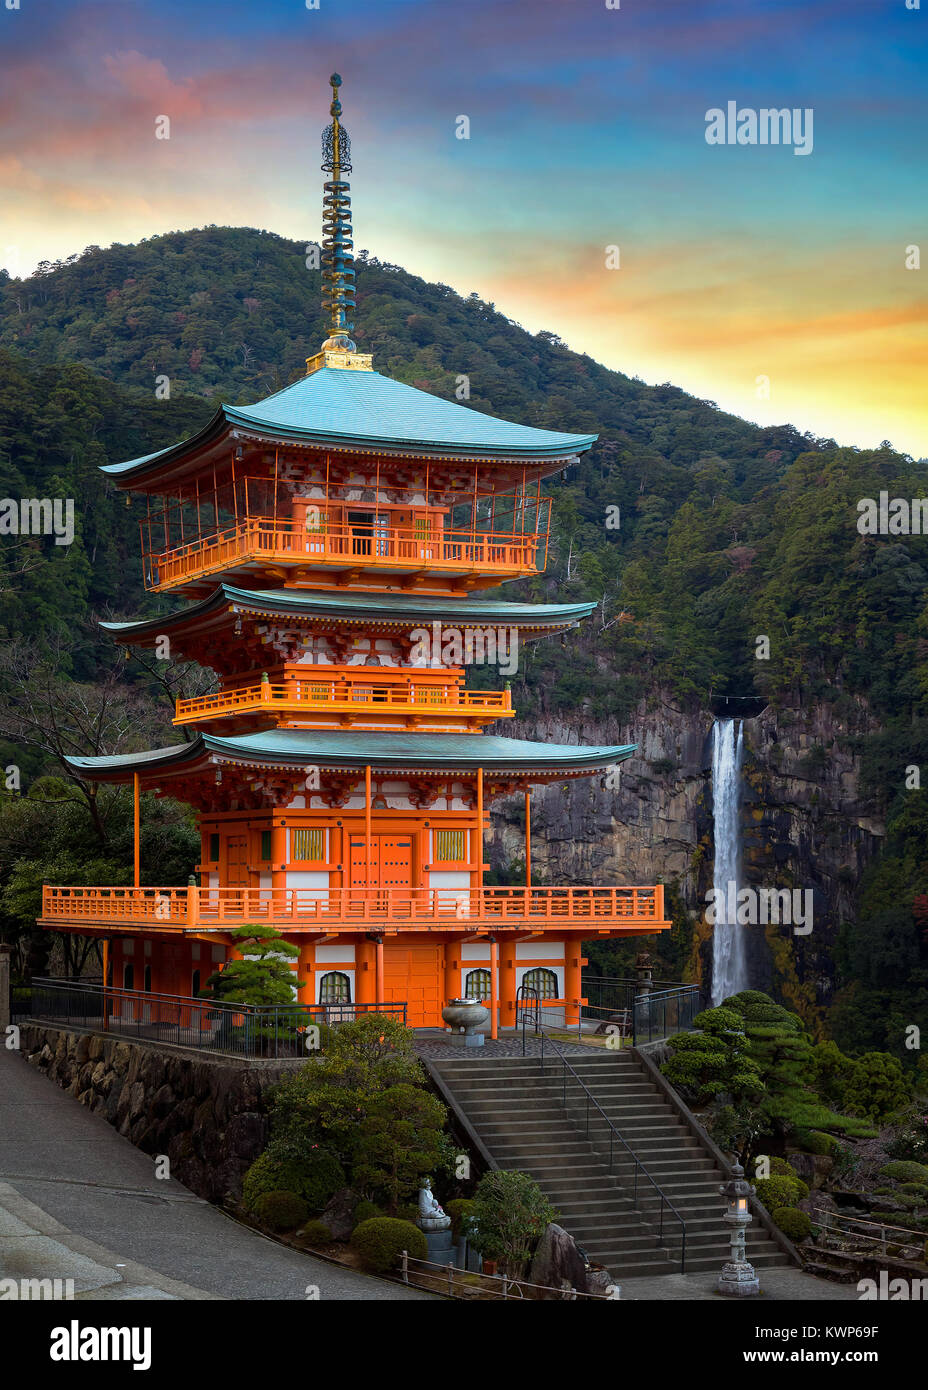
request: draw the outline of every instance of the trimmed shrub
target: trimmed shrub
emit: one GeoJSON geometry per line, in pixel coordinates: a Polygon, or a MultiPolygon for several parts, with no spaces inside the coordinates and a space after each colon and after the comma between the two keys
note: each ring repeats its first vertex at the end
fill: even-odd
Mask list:
{"type": "Polygon", "coordinates": [[[787,1206],[774,1208],[771,1214],[773,1221],[786,1236],[792,1240],[804,1240],[811,1234],[811,1219],[807,1213],[796,1208],[787,1206]]]}
{"type": "Polygon", "coordinates": [[[802,1197],[808,1195],[808,1188],[797,1176],[790,1177],[784,1174],[775,1174],[769,1178],[760,1180],[755,1184],[757,1197],[769,1211],[783,1207],[794,1207],[802,1197]]]}
{"type": "Polygon", "coordinates": [[[320,1212],[335,1192],[346,1185],[344,1170],[334,1155],[323,1149],[314,1149],[303,1155],[294,1152],[289,1145],[277,1146],[273,1144],[250,1165],[243,1182],[242,1200],[246,1209],[253,1210],[259,1197],[264,1193],[283,1190],[295,1193],[304,1199],[310,1212],[320,1212]]]}
{"type": "Polygon", "coordinates": [[[371,1201],[366,1199],[362,1199],[355,1208],[354,1215],[354,1225],[355,1227],[365,1221],[377,1218],[383,1215],[382,1211],[376,1204],[371,1201]]]}
{"type": "Polygon", "coordinates": [[[465,1225],[473,1210],[473,1200],[464,1198],[456,1198],[449,1201],[445,1207],[446,1214],[452,1218],[452,1235],[457,1241],[465,1232],[465,1225]]]}
{"type": "Polygon", "coordinates": [[[381,1273],[392,1271],[396,1268],[397,1260],[404,1249],[410,1257],[426,1261],[428,1254],[428,1245],[424,1233],[410,1222],[388,1217],[377,1217],[363,1222],[356,1227],[351,1237],[352,1248],[356,1251],[366,1269],[381,1273]]]}
{"type": "Polygon", "coordinates": [[[700,1012],[693,1018],[693,1027],[711,1034],[730,1033],[743,1033],[743,1016],[734,1010],[722,1007],[715,1007],[700,1012]]]}
{"type": "Polygon", "coordinates": [[[270,1230],[277,1232],[294,1230],[305,1222],[309,1214],[308,1206],[304,1199],[292,1192],[284,1190],[273,1190],[260,1193],[254,1204],[254,1214],[261,1223],[270,1230]]]}
{"type": "Polygon", "coordinates": [[[880,1169],[880,1176],[887,1177],[900,1182],[928,1184],[928,1166],[912,1161],[894,1160],[880,1169]]]}
{"type": "Polygon", "coordinates": [[[821,1131],[811,1130],[798,1131],[795,1137],[797,1145],[805,1152],[814,1155],[836,1157],[841,1151],[841,1145],[835,1137],[821,1131]]]}
{"type": "Polygon", "coordinates": [[[310,1219],[303,1227],[299,1233],[304,1239],[314,1245],[327,1245],[332,1243],[334,1238],[330,1229],[324,1222],[318,1219],[310,1219]]]}
{"type": "Polygon", "coordinates": [[[915,1196],[923,1202],[928,1202],[928,1184],[907,1182],[901,1185],[901,1191],[915,1196]]]}

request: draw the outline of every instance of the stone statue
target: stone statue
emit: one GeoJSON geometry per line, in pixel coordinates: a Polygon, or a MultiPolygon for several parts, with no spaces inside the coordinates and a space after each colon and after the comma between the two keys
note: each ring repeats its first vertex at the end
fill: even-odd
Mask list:
{"type": "Polygon", "coordinates": [[[444,1231],[451,1227],[451,1219],[444,1211],[431,1192],[430,1179],[426,1177],[423,1187],[419,1190],[417,1226],[425,1232],[444,1231]]]}

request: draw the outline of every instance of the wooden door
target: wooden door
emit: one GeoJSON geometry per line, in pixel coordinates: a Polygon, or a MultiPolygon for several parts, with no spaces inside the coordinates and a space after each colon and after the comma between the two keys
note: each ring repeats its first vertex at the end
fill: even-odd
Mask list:
{"type": "Polygon", "coordinates": [[[247,836],[229,836],[227,844],[226,887],[247,887],[249,883],[249,877],[247,867],[247,836]]]}
{"type": "MultiPolygon", "coordinates": [[[[370,862],[370,888],[410,888],[412,876],[412,835],[373,834],[371,843],[370,862]]],[[[359,888],[366,886],[367,860],[364,836],[352,835],[350,841],[350,881],[352,887],[359,888]]]]}
{"type": "Polygon", "coordinates": [[[387,942],[384,946],[384,1002],[407,1003],[406,1022],[409,1027],[442,1027],[441,1017],[443,980],[442,948],[439,944],[405,945],[387,942]]]}

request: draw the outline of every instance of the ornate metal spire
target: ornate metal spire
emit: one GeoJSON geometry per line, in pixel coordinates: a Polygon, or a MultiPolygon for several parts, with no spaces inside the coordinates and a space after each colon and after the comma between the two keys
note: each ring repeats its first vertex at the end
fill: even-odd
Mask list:
{"type": "Polygon", "coordinates": [[[356,353],[356,346],[349,336],[354,327],[347,317],[356,305],[350,194],[350,184],[341,176],[351,172],[349,135],[340,122],[342,107],[337,95],[343,79],[336,73],[330,77],[333,98],[330,108],[332,123],[323,131],[322,143],[323,159],[322,170],[332,175],[324,184],[322,257],[323,307],[330,313],[330,336],[322,345],[322,351],[356,353]]]}

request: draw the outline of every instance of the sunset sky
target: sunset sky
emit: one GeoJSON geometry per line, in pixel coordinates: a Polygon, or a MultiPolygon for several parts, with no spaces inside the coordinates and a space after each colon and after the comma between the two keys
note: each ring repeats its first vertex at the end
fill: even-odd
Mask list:
{"type": "Polygon", "coordinates": [[[0,262],[14,275],[83,249],[209,223],[256,226],[309,241],[320,231],[319,132],[328,119],[328,74],[341,72],[345,123],[352,137],[355,245],[420,275],[478,293],[532,332],[544,327],[611,367],[653,382],[669,381],[760,423],[784,422],[866,447],[887,439],[917,457],[926,456],[928,217],[925,96],[928,2],[878,0],[624,0],[613,10],[602,0],[321,0],[314,10],[303,0],[18,0],[0,0],[0,262]],[[706,112],[731,101],[740,107],[813,108],[814,148],[804,157],[787,146],[707,145],[706,112]],[[919,245],[924,269],[906,269],[906,247],[919,245]],[[154,138],[159,115],[171,117],[171,139],[154,138]],[[619,246],[621,269],[606,269],[606,247],[619,246]],[[460,115],[470,117],[470,140],[454,138],[460,115]],[[757,377],[769,377],[769,399],[758,398],[757,377]]]}

